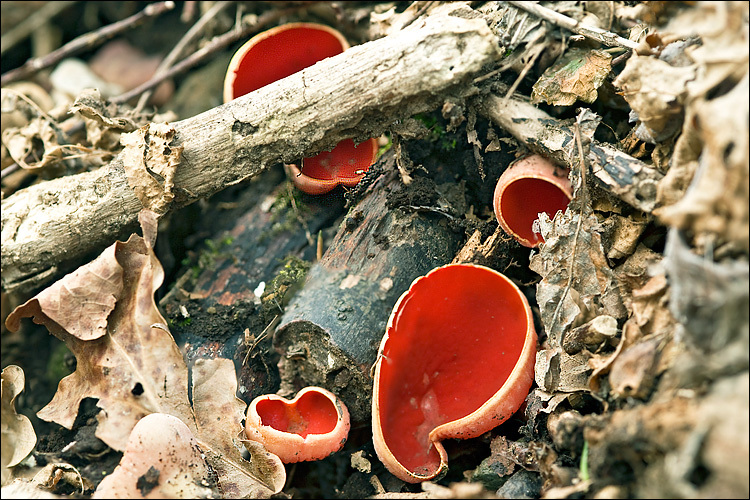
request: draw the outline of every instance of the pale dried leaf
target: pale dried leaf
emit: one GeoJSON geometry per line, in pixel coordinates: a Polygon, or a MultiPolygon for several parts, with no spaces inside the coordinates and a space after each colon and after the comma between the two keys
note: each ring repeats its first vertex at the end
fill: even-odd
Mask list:
{"type": "Polygon", "coordinates": [[[621,398],[630,397],[644,399],[649,395],[657,375],[657,367],[662,339],[652,337],[629,347],[620,354],[613,362],[609,375],[609,380],[612,394],[616,397],[621,398]]]}
{"type": "MultiPolygon", "coordinates": [[[[127,242],[117,242],[103,253],[105,260],[96,262],[97,272],[79,272],[79,276],[96,277],[92,286],[100,286],[101,266],[106,262],[112,269],[103,276],[122,275],[122,289],[116,294],[117,301],[108,319],[107,334],[97,338],[92,333],[67,331],[64,326],[51,319],[36,297],[14,310],[5,321],[10,330],[18,330],[21,318],[34,316],[37,323],[44,324],[53,335],[64,341],[77,359],[77,371],[61,380],[53,400],[36,414],[42,419],[55,422],[70,429],[76,417],[81,400],[86,397],[99,398],[98,406],[105,410],[98,414],[97,437],[116,450],[124,450],[131,431],[140,418],[152,412],[166,413],[179,417],[191,428],[196,428],[187,398],[187,368],[171,334],[164,327],[166,321],[159,312],[154,301],[154,293],[163,281],[163,271],[152,249],[156,231],[156,219],[153,213],[144,210],[139,216],[145,239],[133,234],[127,242]],[[79,337],[95,339],[84,341],[79,337]]],[[[68,311],[79,310],[75,304],[57,308],[68,311]]],[[[81,326],[75,317],[61,322],[81,326]]],[[[66,299],[78,301],[75,295],[66,295],[66,299]]],[[[76,286],[85,286],[79,281],[76,286]]]]}
{"type": "Polygon", "coordinates": [[[637,115],[639,121],[645,127],[644,134],[639,134],[639,138],[650,143],[656,143],[664,140],[678,131],[682,122],[683,106],[687,96],[687,83],[695,78],[696,70],[694,66],[675,67],[664,61],[650,56],[633,55],[629,58],[625,69],[612,84],[622,89],[622,95],[637,115]]]}
{"type": "Polygon", "coordinates": [[[17,319],[33,315],[37,323],[54,322],[71,335],[83,341],[93,340],[104,336],[107,332],[108,317],[114,308],[123,287],[122,267],[115,265],[115,244],[106,249],[97,259],[67,275],[38,294],[22,306],[25,312],[23,316],[13,315],[13,328],[17,328],[17,319]]]}
{"type": "Polygon", "coordinates": [[[138,128],[139,124],[132,118],[124,116],[118,116],[122,114],[116,105],[106,103],[101,97],[100,92],[96,89],[90,88],[82,91],[76,99],[70,110],[72,112],[78,112],[84,117],[90,119],[107,128],[112,128],[124,132],[130,132],[138,128]]]}
{"type": "Polygon", "coordinates": [[[154,413],[141,419],[132,430],[122,460],[112,473],[103,479],[91,498],[213,498],[210,480],[211,472],[191,430],[178,418],[168,414],[154,413]]]}
{"type": "Polygon", "coordinates": [[[561,347],[562,333],[571,327],[578,326],[598,315],[604,314],[617,318],[623,318],[626,312],[619,294],[616,282],[603,250],[596,217],[592,215],[584,216],[580,231],[576,231],[580,215],[568,209],[564,214],[559,212],[551,222],[545,213],[540,214],[540,228],[545,241],[538,253],[532,256],[529,268],[544,278],[537,286],[537,301],[540,306],[541,318],[547,332],[551,348],[561,347]],[[572,271],[573,277],[568,288],[569,276],[572,271]],[[562,300],[560,311],[556,308],[562,300]]]}
{"type": "Polygon", "coordinates": [[[176,130],[171,125],[151,123],[135,131],[121,136],[121,142],[124,147],[121,157],[129,184],[144,207],[160,215],[167,212],[170,204],[174,197],[174,179],[183,148],[171,144],[176,130]]]}
{"type": "MultiPolygon", "coordinates": [[[[750,170],[749,143],[747,131],[750,118],[750,75],[746,75],[729,93],[710,100],[699,99],[691,105],[685,125],[687,137],[697,138],[702,147],[696,165],[697,169],[677,167],[673,175],[670,171],[659,186],[658,199],[663,204],[676,200],[678,202],[656,209],[655,213],[666,223],[698,234],[697,244],[701,247],[714,246],[718,243],[729,242],[740,251],[748,252],[750,233],[750,211],[748,207],[750,170]],[[680,198],[681,188],[687,182],[677,174],[692,176],[689,186],[680,198]]],[[[680,160],[690,162],[691,158],[680,158],[680,160]]]]}
{"type": "Polygon", "coordinates": [[[598,89],[604,82],[611,69],[611,54],[600,50],[573,48],[565,53],[555,64],[547,69],[534,85],[531,96],[534,103],[544,102],[554,105],[571,105],[580,100],[592,104],[598,97],[598,89]]]}
{"type": "Polygon", "coordinates": [[[33,450],[37,442],[37,438],[32,425],[28,417],[16,413],[15,404],[15,398],[24,390],[25,378],[22,368],[16,365],[8,365],[2,370],[0,391],[1,397],[0,413],[2,424],[2,449],[1,453],[2,485],[6,484],[10,479],[11,475],[8,469],[17,465],[33,450]]]}
{"type": "Polygon", "coordinates": [[[57,165],[62,159],[62,149],[59,143],[57,131],[46,117],[37,117],[21,128],[10,127],[3,130],[2,140],[10,155],[17,164],[25,169],[34,170],[57,165]],[[33,158],[39,158],[34,162],[33,158]]]}
{"type": "Polygon", "coordinates": [[[217,475],[224,498],[266,498],[282,489],[286,480],[286,472],[281,460],[260,446],[248,446],[251,456],[250,462],[242,457],[242,440],[239,436],[244,436],[244,429],[242,425],[246,404],[236,397],[237,382],[233,360],[217,358],[197,360],[193,368],[193,392],[194,410],[198,429],[197,434],[198,443],[217,475]]]}

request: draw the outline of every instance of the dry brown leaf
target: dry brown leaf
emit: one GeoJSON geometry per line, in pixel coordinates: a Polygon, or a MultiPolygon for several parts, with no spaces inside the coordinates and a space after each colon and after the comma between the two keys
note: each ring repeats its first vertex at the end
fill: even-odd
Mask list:
{"type": "Polygon", "coordinates": [[[622,95],[636,114],[641,126],[635,131],[638,138],[652,144],[665,140],[679,131],[683,116],[683,107],[687,94],[687,83],[695,78],[696,70],[695,66],[674,66],[663,60],[650,56],[639,56],[635,53],[627,62],[624,70],[612,84],[622,89],[622,95]]]}
{"type": "Polygon", "coordinates": [[[545,392],[567,392],[588,391],[588,373],[591,369],[588,362],[590,356],[581,352],[570,355],[560,348],[540,350],[537,354],[537,360],[535,366],[535,380],[538,386],[545,392]]]}
{"type": "Polygon", "coordinates": [[[86,89],[79,94],[70,110],[71,113],[78,112],[84,117],[89,119],[107,128],[111,128],[123,132],[131,132],[139,127],[139,123],[135,120],[126,116],[120,116],[124,113],[116,105],[106,103],[101,97],[100,92],[96,89],[86,89]]]}
{"type": "Polygon", "coordinates": [[[138,421],[131,434],[122,459],[113,472],[102,480],[91,498],[212,498],[211,479],[210,470],[193,434],[183,421],[171,415],[159,413],[152,413],[138,421]]]}
{"type": "Polygon", "coordinates": [[[63,328],[71,335],[83,341],[94,340],[107,334],[107,321],[122,291],[123,283],[122,268],[116,265],[115,244],[106,249],[97,259],[71,273],[38,294],[23,305],[25,316],[14,316],[14,320],[33,315],[39,318],[45,317],[63,328]]]}
{"type": "Polygon", "coordinates": [[[697,138],[702,147],[697,158],[677,157],[695,168],[676,168],[673,174],[671,170],[659,185],[658,200],[663,204],[677,202],[654,210],[656,214],[664,222],[697,235],[695,243],[701,248],[712,247],[727,241],[738,250],[746,253],[750,247],[750,215],[748,204],[750,193],[747,182],[750,178],[748,128],[748,120],[750,116],[750,75],[746,75],[729,93],[710,100],[698,99],[689,109],[684,131],[686,137],[697,138]],[[677,174],[692,178],[686,190],[679,188],[687,183],[677,174]]]}
{"type": "Polygon", "coordinates": [[[102,99],[98,89],[84,89],[78,96],[70,109],[71,113],[77,112],[84,118],[87,132],[87,138],[94,147],[114,152],[121,150],[120,141],[121,134],[135,130],[149,119],[149,115],[135,114],[128,109],[107,102],[102,99]]]}
{"type": "Polygon", "coordinates": [[[2,479],[1,484],[5,486],[11,477],[10,468],[19,464],[35,447],[37,438],[32,425],[27,416],[16,414],[15,399],[24,389],[25,379],[23,369],[16,365],[10,365],[2,369],[0,390],[1,398],[0,414],[2,423],[1,457],[2,479]]]}
{"type": "Polygon", "coordinates": [[[129,184],[145,208],[161,215],[167,212],[170,204],[174,197],[173,189],[175,173],[181,157],[183,147],[171,145],[175,132],[174,127],[167,124],[150,123],[133,132],[122,135],[120,140],[124,147],[121,157],[129,184]]]}
{"type": "Polygon", "coordinates": [[[2,142],[6,147],[9,154],[18,165],[25,169],[34,170],[58,165],[62,158],[63,148],[59,145],[58,131],[54,125],[45,117],[40,116],[33,119],[26,125],[20,128],[10,127],[4,129],[2,135],[2,142]]]}
{"type": "Polygon", "coordinates": [[[244,441],[244,428],[242,424],[246,404],[236,397],[237,383],[234,364],[230,359],[217,358],[197,360],[193,368],[193,392],[194,410],[198,429],[196,436],[198,444],[218,476],[224,498],[266,498],[282,489],[286,480],[286,472],[283,464],[277,456],[270,453],[257,443],[244,441]],[[241,455],[243,442],[252,456],[250,461],[245,460],[241,455]]]}
{"type": "Polygon", "coordinates": [[[631,397],[644,399],[649,395],[654,383],[657,373],[657,367],[662,339],[653,337],[636,344],[625,350],[613,361],[609,375],[609,380],[612,394],[616,397],[621,398],[631,397]]]}
{"type": "Polygon", "coordinates": [[[580,215],[568,210],[564,213],[559,213],[551,222],[545,213],[540,214],[540,226],[545,242],[538,253],[531,256],[530,269],[542,276],[542,280],[537,286],[537,300],[542,320],[552,348],[561,348],[562,334],[571,327],[578,326],[598,315],[606,314],[617,319],[625,316],[625,311],[613,273],[604,253],[595,215],[585,216],[576,242],[576,231],[580,215]],[[569,274],[572,268],[573,278],[568,289],[569,274]],[[561,299],[560,311],[556,312],[561,299]]]}
{"type": "Polygon", "coordinates": [[[156,214],[145,209],[139,216],[144,238],[134,235],[126,242],[117,242],[104,251],[99,258],[65,277],[12,312],[6,323],[11,330],[17,330],[22,317],[33,317],[35,322],[45,325],[51,333],[65,342],[77,358],[77,371],[62,380],[52,401],[37,414],[41,418],[71,428],[76,417],[81,400],[86,397],[98,398],[100,408],[96,436],[114,449],[125,450],[135,425],[145,416],[154,413],[167,414],[179,418],[195,436],[209,463],[217,474],[220,487],[226,498],[252,497],[263,498],[279,492],[285,483],[285,470],[280,460],[259,445],[250,444],[251,462],[242,458],[241,423],[246,405],[236,397],[237,384],[233,361],[225,359],[197,361],[193,371],[193,409],[188,401],[187,366],[154,301],[154,292],[163,281],[163,270],[153,251],[157,226],[156,214]]]}
{"type": "Polygon", "coordinates": [[[654,212],[665,224],[685,230],[701,253],[712,252],[726,243],[730,252],[746,255],[750,248],[749,177],[748,118],[750,114],[750,78],[748,71],[750,48],[748,41],[748,15],[750,8],[747,2],[697,2],[680,8],[661,33],[653,33],[653,38],[664,41],[665,47],[660,43],[645,55],[634,55],[616,82],[624,88],[626,98],[656,141],[673,132],[680,132],[666,176],[658,185],[657,201],[660,206],[654,212]]]}
{"type": "Polygon", "coordinates": [[[565,53],[555,64],[547,69],[534,85],[531,96],[534,103],[544,102],[554,105],[572,105],[579,99],[588,103],[593,103],[598,97],[598,89],[604,82],[611,69],[611,55],[605,51],[573,48],[565,53]]]}
{"type": "Polygon", "coordinates": [[[36,414],[44,420],[53,421],[70,429],[76,417],[81,400],[86,397],[98,398],[102,411],[96,416],[99,422],[95,435],[115,450],[123,450],[136,421],[149,413],[158,412],[177,416],[194,430],[195,426],[187,395],[187,370],[182,357],[154,301],[154,292],[163,281],[163,271],[152,250],[156,232],[156,216],[144,210],[139,217],[145,238],[133,234],[127,242],[117,242],[103,252],[102,257],[65,277],[55,286],[60,292],[42,293],[17,308],[7,317],[6,324],[10,330],[17,331],[21,318],[33,316],[35,322],[45,325],[52,334],[64,341],[77,359],[77,371],[61,380],[52,401],[36,414]],[[117,300],[109,316],[105,334],[99,319],[81,322],[81,311],[92,309],[106,318],[106,301],[113,295],[117,300]],[[83,293],[82,278],[91,278],[104,297],[83,293]],[[112,294],[112,282],[122,282],[121,290],[112,294]],[[70,300],[71,304],[59,305],[59,298],[70,300]],[[45,308],[49,304],[53,305],[49,312],[45,308]]]}

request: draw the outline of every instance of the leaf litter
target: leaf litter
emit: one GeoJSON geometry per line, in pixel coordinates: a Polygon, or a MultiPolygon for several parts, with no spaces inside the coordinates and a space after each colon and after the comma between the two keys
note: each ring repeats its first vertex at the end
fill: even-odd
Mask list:
{"type": "Polygon", "coordinates": [[[278,458],[250,444],[252,459],[250,463],[242,457],[239,438],[245,405],[236,396],[236,378],[232,360],[203,360],[193,369],[193,406],[188,399],[188,371],[182,356],[154,300],[154,293],[164,280],[162,268],[153,251],[157,227],[156,214],[146,210],[138,214],[144,236],[133,235],[125,242],[116,242],[105,250],[100,257],[65,277],[19,307],[8,318],[6,323],[11,332],[18,329],[22,318],[31,317],[65,343],[77,358],[76,371],[61,380],[53,400],[37,413],[40,418],[71,428],[83,397],[96,397],[102,411],[97,414],[96,436],[115,450],[126,450],[133,427],[144,417],[153,413],[167,414],[179,418],[197,438],[198,444],[218,478],[221,491],[228,497],[266,497],[279,491],[284,483],[285,471],[278,458]]]}
{"type": "MultiPolygon", "coordinates": [[[[531,267],[540,277],[534,292],[546,338],[537,358],[536,387],[528,398],[520,437],[489,436],[491,479],[477,479],[486,486],[509,495],[532,483],[522,472],[544,480],[535,493],[546,498],[649,496],[661,497],[746,496],[748,460],[748,136],[748,5],[737,2],[677,4],[653,2],[627,6],[613,4],[611,16],[621,21],[632,15],[631,38],[641,43],[612,82],[617,62],[591,48],[551,46],[552,25],[508,8],[491,22],[507,28],[509,53],[501,68],[526,75],[534,64],[548,69],[534,87],[538,100],[569,106],[577,101],[602,103],[604,90],[611,84],[628,104],[633,131],[620,143],[667,174],[658,184],[656,209],[650,215],[601,197],[601,192],[579,193],[568,211],[538,221],[547,242],[531,258],[531,267]],[[654,245],[654,229],[668,233],[654,245]]],[[[123,450],[134,424],[144,415],[165,412],[179,417],[197,437],[216,434],[202,446],[227,495],[268,495],[284,486],[283,466],[248,442],[253,458],[249,469],[239,453],[242,403],[234,397],[237,381],[227,362],[199,360],[193,370],[192,405],[188,399],[188,373],[164,320],[153,305],[153,294],[163,278],[144,225],[144,240],[134,236],[105,250],[107,261],[76,270],[76,279],[41,293],[16,312],[46,324],[77,356],[79,374],[64,378],[52,402],[39,414],[70,428],[83,397],[99,397],[98,435],[113,448],[123,450]],[[145,344],[119,338],[127,329],[145,344]],[[212,426],[214,414],[232,425],[212,426]],[[147,361],[124,368],[130,360],[143,356],[147,361]]],[[[119,149],[119,133],[138,129],[124,125],[122,110],[109,114],[78,104],[91,130],[92,144],[119,149]]],[[[381,37],[436,7],[414,4],[402,14],[386,7],[370,14],[372,32],[381,37]]],[[[170,193],[170,182],[152,184],[153,209],[158,211],[170,193]]],[[[42,120],[13,153],[25,161],[31,137],[41,137],[42,120]]],[[[558,9],[583,20],[582,7],[563,1],[558,9]]],[[[42,156],[50,159],[56,154],[49,129],[42,156]]],[[[456,497],[458,489],[439,491],[431,484],[422,493],[456,497]]],[[[567,159],[577,159],[576,145],[568,143],[567,159]]],[[[480,11],[502,10],[490,1],[480,11]]],[[[595,13],[603,20],[607,14],[601,5],[595,13]]],[[[474,129],[470,140],[480,142],[474,129]]]]}

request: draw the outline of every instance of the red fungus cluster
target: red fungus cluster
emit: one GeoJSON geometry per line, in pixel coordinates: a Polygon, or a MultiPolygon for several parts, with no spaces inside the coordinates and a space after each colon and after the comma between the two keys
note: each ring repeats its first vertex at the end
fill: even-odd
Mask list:
{"type": "MultiPolygon", "coordinates": [[[[224,102],[229,101],[298,72],[326,58],[334,56],[349,48],[349,44],[340,32],[328,26],[312,23],[289,23],[265,31],[250,39],[233,55],[224,83],[224,102]]],[[[300,166],[289,165],[290,176],[297,187],[308,194],[324,194],[339,185],[352,187],[361,180],[377,156],[378,146],[376,139],[370,139],[356,145],[352,139],[344,139],[330,151],[323,151],[314,157],[304,159],[300,166]]]]}

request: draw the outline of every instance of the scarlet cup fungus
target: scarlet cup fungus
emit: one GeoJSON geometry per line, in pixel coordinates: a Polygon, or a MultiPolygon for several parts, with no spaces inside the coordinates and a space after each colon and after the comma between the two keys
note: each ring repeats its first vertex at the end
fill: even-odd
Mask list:
{"type": "Polygon", "coordinates": [[[435,478],[447,469],[447,454],[440,441],[451,438],[466,439],[478,436],[507,420],[523,403],[532,385],[537,339],[530,307],[523,293],[505,276],[487,267],[469,264],[452,264],[437,268],[415,280],[394,306],[380,349],[375,371],[372,407],[373,440],[377,455],[391,473],[405,481],[414,483],[435,478]]]}
{"type": "Polygon", "coordinates": [[[557,211],[566,209],[572,197],[572,190],[567,169],[556,166],[546,159],[538,155],[531,155],[520,160],[513,164],[500,176],[494,192],[494,211],[500,226],[520,243],[527,247],[535,247],[544,241],[541,235],[533,231],[533,224],[539,213],[546,212],[552,219],[557,211]]]}
{"type": "Polygon", "coordinates": [[[276,455],[285,463],[291,463],[322,459],[342,448],[346,441],[350,427],[350,418],[348,410],[342,401],[331,392],[319,387],[311,386],[301,390],[294,399],[289,400],[274,394],[259,396],[252,401],[247,409],[245,432],[248,439],[259,442],[265,446],[268,451],[276,455]]]}
{"type": "MultiPolygon", "coordinates": [[[[265,31],[250,39],[235,53],[230,62],[224,84],[223,99],[227,102],[302,70],[325,58],[337,55],[349,48],[349,44],[340,32],[328,26],[312,23],[288,23],[265,31]]],[[[377,139],[372,138],[357,145],[350,139],[343,140],[330,151],[324,151],[312,158],[303,159],[301,167],[290,165],[291,179],[299,189],[309,194],[322,194],[332,190],[338,185],[353,186],[360,181],[375,159],[378,151],[377,139]]]]}

